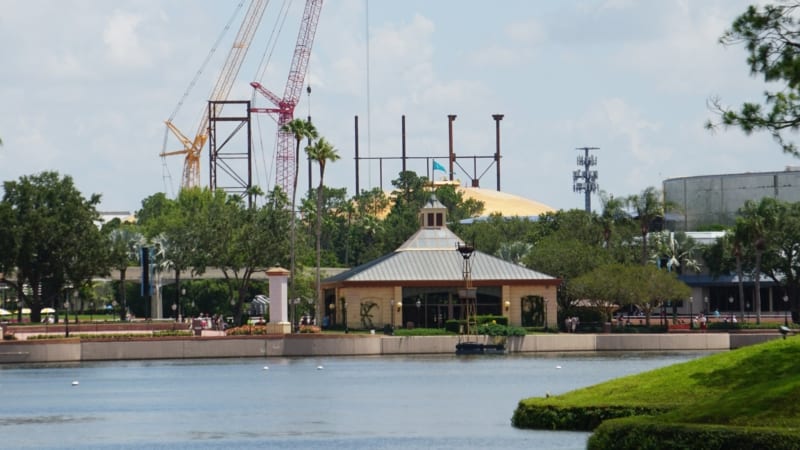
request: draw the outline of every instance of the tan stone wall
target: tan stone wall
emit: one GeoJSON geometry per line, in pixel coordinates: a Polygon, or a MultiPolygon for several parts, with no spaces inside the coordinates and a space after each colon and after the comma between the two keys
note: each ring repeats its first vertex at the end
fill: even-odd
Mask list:
{"type": "MultiPolygon", "coordinates": [[[[189,338],[152,339],[136,341],[81,341],[76,339],[60,341],[10,341],[0,343],[0,363],[31,363],[72,361],[247,357],[322,356],[413,354],[434,353],[451,355],[462,337],[456,336],[405,337],[376,335],[301,335],[213,338],[195,337],[189,338]]],[[[508,352],[639,351],[709,351],[726,350],[782,337],[776,332],[771,334],[688,333],[651,334],[542,334],[508,338],[507,346],[508,352]]],[[[490,344],[486,336],[477,336],[474,340],[490,344]]]]}
{"type": "MultiPolygon", "coordinates": [[[[380,329],[386,324],[391,323],[392,313],[390,302],[394,299],[401,299],[402,288],[397,287],[386,286],[380,287],[339,288],[337,294],[337,299],[345,298],[347,305],[347,323],[350,328],[362,328],[361,317],[361,303],[373,302],[379,305],[371,310],[373,324],[376,329],[380,329]]],[[[342,311],[337,311],[337,323],[342,324],[342,311]]],[[[395,311],[395,321],[397,321],[397,312],[395,311]]],[[[337,301],[337,309],[341,303],[337,301]]]]}
{"type": "Polygon", "coordinates": [[[522,310],[522,297],[532,295],[541,296],[547,301],[546,306],[546,320],[549,328],[557,328],[557,289],[553,286],[503,286],[502,295],[503,305],[507,301],[511,304],[507,312],[504,307],[504,314],[509,317],[509,324],[515,326],[521,326],[522,310]]]}

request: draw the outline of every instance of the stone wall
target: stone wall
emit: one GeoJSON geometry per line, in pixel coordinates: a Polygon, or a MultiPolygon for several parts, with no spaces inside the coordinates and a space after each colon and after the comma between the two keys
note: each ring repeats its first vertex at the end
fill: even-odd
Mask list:
{"type": "MultiPolygon", "coordinates": [[[[453,354],[457,343],[463,338],[456,336],[428,336],[342,335],[306,335],[269,336],[165,338],[120,341],[110,340],[105,341],[69,339],[38,341],[5,341],[0,344],[0,363],[33,363],[120,360],[172,359],[195,358],[336,356],[422,354],[453,354]]],[[[547,334],[508,338],[507,348],[510,353],[609,351],[704,351],[727,350],[782,337],[776,331],[774,334],[680,333],[640,335],[612,334],[547,334]]],[[[491,344],[491,338],[478,336],[477,341],[491,344]]]]}

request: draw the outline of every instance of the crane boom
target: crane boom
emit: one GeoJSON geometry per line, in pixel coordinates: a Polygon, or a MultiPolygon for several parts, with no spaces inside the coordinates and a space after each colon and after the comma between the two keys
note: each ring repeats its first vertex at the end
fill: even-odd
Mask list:
{"type": "Polygon", "coordinates": [[[251,108],[252,112],[276,114],[278,121],[276,160],[276,185],[280,186],[291,199],[294,188],[295,167],[297,163],[293,149],[294,135],[282,130],[283,126],[292,120],[295,107],[299,100],[307,70],[323,0],[306,0],[305,7],[297,39],[294,53],[283,98],[280,98],[257,82],[251,82],[252,86],[269,100],[276,107],[264,108],[251,108]]]}
{"type": "MultiPolygon", "coordinates": [[[[240,68],[255,34],[269,0],[253,0],[246,13],[241,26],[210,96],[208,100],[217,101],[224,100],[228,97],[240,68]]],[[[162,157],[172,155],[181,154],[185,155],[181,188],[200,186],[200,156],[208,138],[209,113],[208,108],[204,106],[202,116],[198,125],[194,140],[186,137],[170,120],[166,120],[166,125],[185,147],[181,150],[160,153],[162,157]]]]}

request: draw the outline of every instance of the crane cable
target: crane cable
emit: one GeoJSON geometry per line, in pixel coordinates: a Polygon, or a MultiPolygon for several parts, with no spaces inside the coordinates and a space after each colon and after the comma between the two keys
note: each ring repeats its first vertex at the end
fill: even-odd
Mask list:
{"type": "Polygon", "coordinates": [[[255,74],[254,79],[260,81],[265,77],[267,68],[277,45],[278,36],[279,36],[285,24],[291,5],[291,0],[284,0],[276,17],[275,24],[273,28],[255,74]]]}
{"type": "Polygon", "coordinates": [[[244,4],[244,0],[242,0],[237,6],[234,12],[226,24],[201,65],[174,109],[168,120],[172,121],[202,74],[219,46],[224,37],[230,29],[233,22],[244,4]]]}
{"type": "MultiPolygon", "coordinates": [[[[244,4],[244,0],[241,0],[235,9],[233,13],[214,43],[209,52],[200,66],[166,122],[172,122],[186,100],[202,74],[209,63],[224,37],[227,33],[238,14],[244,4]]],[[[175,193],[169,168],[166,162],[166,156],[161,156],[162,162],[162,179],[165,185],[165,192],[168,185],[173,197],[175,193]]],[[[161,154],[164,155],[166,151],[170,132],[169,127],[165,127],[164,135],[161,154]]]]}
{"type": "MultiPolygon", "coordinates": [[[[274,24],[257,69],[253,80],[261,81],[265,75],[268,66],[277,45],[277,41],[280,34],[286,21],[291,4],[291,0],[284,0],[281,5],[274,24]]],[[[273,147],[271,156],[267,160],[264,148],[264,143],[261,122],[256,114],[256,125],[258,129],[257,133],[259,144],[261,160],[266,183],[263,185],[268,186],[272,183],[274,164],[269,163],[276,161],[277,144],[273,139],[273,147]]],[[[251,94],[251,104],[255,104],[256,96],[255,88],[251,94]]],[[[256,164],[256,179],[260,178],[260,172],[256,164]]],[[[278,121],[270,114],[269,116],[276,122],[278,121]]]]}

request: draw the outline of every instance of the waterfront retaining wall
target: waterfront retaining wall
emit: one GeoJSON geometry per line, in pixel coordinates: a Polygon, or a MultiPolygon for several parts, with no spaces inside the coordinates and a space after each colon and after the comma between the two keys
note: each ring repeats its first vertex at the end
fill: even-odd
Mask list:
{"type": "MultiPolygon", "coordinates": [[[[68,339],[33,341],[3,341],[0,345],[0,363],[30,363],[157,359],[279,357],[426,354],[452,354],[463,337],[455,336],[317,335],[301,335],[278,336],[194,337],[179,337],[121,340],[90,340],[68,339]]],[[[727,350],[778,338],[782,335],[776,334],[681,333],[659,334],[557,334],[531,335],[508,338],[506,345],[510,353],[609,351],[706,351],[727,350]]],[[[478,342],[492,344],[491,338],[479,337],[478,342]]]]}

